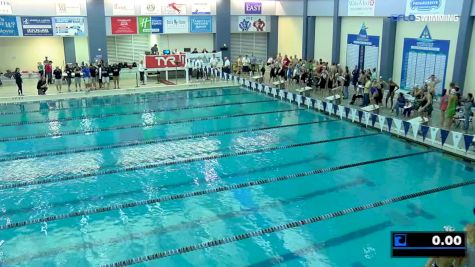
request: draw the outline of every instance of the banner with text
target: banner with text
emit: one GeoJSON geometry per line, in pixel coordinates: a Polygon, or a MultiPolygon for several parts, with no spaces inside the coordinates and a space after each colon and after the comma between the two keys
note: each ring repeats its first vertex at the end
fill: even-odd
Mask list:
{"type": "Polygon", "coordinates": [[[63,0],[61,0],[56,2],[56,14],[59,16],[80,16],[81,14],[81,9],[80,2],[63,0]]]}
{"type": "Polygon", "coordinates": [[[441,15],[445,13],[445,9],[446,1],[444,0],[406,0],[406,15],[424,15],[441,14],[441,15]]]}
{"type": "Polygon", "coordinates": [[[137,34],[137,18],[135,17],[111,17],[111,24],[112,34],[119,34],[117,35],[126,34],[137,34]]]}
{"type": "Polygon", "coordinates": [[[135,15],[135,5],[134,1],[126,0],[112,0],[112,12],[113,16],[128,15],[135,15]]]}
{"type": "Polygon", "coordinates": [[[23,36],[53,36],[52,18],[50,17],[21,17],[23,36]]]}
{"type": "Polygon", "coordinates": [[[87,34],[86,24],[85,21],[85,17],[54,17],[53,20],[54,35],[61,36],[86,36],[87,34]]]}
{"type": "Polygon", "coordinates": [[[192,5],[192,15],[207,15],[211,14],[211,6],[209,2],[193,2],[192,5]]]}
{"type": "Polygon", "coordinates": [[[212,31],[212,16],[193,16],[191,17],[190,18],[190,32],[193,33],[211,33],[212,31]]]}
{"type": "Polygon", "coordinates": [[[0,14],[11,15],[12,13],[12,9],[11,0],[1,0],[0,3],[0,14]]]}
{"type": "Polygon", "coordinates": [[[141,4],[141,15],[161,15],[161,7],[160,0],[143,0],[141,4]]]}
{"type": "Polygon", "coordinates": [[[145,68],[150,69],[171,68],[181,68],[185,67],[186,63],[186,54],[178,54],[174,55],[146,55],[145,58],[145,68]]]}
{"type": "Polygon", "coordinates": [[[348,0],[348,16],[374,16],[375,12],[376,0],[348,0]]]}
{"type": "Polygon", "coordinates": [[[140,34],[159,33],[163,33],[163,17],[157,16],[140,16],[142,17],[138,17],[138,21],[139,31],[140,34]]]}
{"type": "Polygon", "coordinates": [[[189,31],[189,19],[188,17],[170,16],[168,17],[164,17],[164,33],[188,33],[189,31]]]}
{"type": "Polygon", "coordinates": [[[241,32],[267,32],[266,17],[264,16],[239,16],[238,23],[238,30],[241,32]]]}
{"type": "Polygon", "coordinates": [[[12,16],[0,16],[0,36],[17,36],[19,35],[17,22],[16,17],[12,16]]]}
{"type": "Polygon", "coordinates": [[[163,6],[162,7],[162,14],[165,15],[187,15],[187,8],[186,3],[182,3],[170,2],[167,5],[163,6]]]}

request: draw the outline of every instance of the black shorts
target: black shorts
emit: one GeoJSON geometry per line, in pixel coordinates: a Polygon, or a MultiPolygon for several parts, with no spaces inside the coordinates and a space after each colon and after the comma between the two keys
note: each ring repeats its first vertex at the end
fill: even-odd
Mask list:
{"type": "Polygon", "coordinates": [[[242,71],[245,73],[250,72],[250,70],[249,66],[243,66],[242,71]]]}

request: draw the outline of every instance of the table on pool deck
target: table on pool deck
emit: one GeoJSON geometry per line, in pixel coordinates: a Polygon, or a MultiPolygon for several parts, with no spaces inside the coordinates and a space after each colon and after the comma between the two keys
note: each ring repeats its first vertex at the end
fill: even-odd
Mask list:
{"type": "Polygon", "coordinates": [[[305,96],[307,92],[311,91],[312,90],[314,89],[311,87],[305,86],[307,87],[304,87],[296,89],[296,91],[297,93],[305,96]]]}
{"type": "Polygon", "coordinates": [[[285,81],[282,80],[280,81],[273,82],[273,85],[280,89],[284,89],[284,87],[285,81]]]}
{"type": "Polygon", "coordinates": [[[253,80],[259,83],[262,83],[263,81],[263,76],[258,75],[256,76],[251,77],[253,80]]]}

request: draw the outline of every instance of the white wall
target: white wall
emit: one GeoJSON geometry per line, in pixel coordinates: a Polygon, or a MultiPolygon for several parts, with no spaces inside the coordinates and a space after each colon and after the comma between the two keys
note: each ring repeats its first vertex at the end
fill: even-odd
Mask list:
{"type": "Polygon", "coordinates": [[[213,49],[214,45],[214,41],[213,34],[165,34],[160,36],[159,40],[160,42],[159,46],[164,49],[169,48],[170,50],[177,49],[181,51],[185,48],[189,48],[193,49],[196,48],[200,51],[205,47],[210,53],[213,49]]]}
{"type": "Polygon", "coordinates": [[[316,17],[315,34],[314,59],[321,59],[327,62],[331,62],[332,54],[333,29],[333,17],[316,17]]]}
{"type": "Polygon", "coordinates": [[[89,55],[88,38],[86,37],[74,37],[75,49],[76,62],[89,62],[89,55]]]}
{"type": "MultiPolygon", "coordinates": [[[[11,0],[12,10],[12,14],[16,16],[57,16],[56,7],[56,3],[62,1],[56,0],[43,0],[39,1],[33,0],[11,0]]],[[[75,2],[80,4],[80,14],[76,14],[75,16],[87,16],[86,4],[86,0],[73,0],[75,2]]],[[[71,0],[62,0],[66,2],[71,0]]]]}
{"type": "Polygon", "coordinates": [[[1,64],[0,67],[0,71],[13,70],[17,67],[21,68],[21,70],[30,71],[36,71],[37,62],[43,61],[46,56],[54,62],[52,64],[62,66],[64,63],[64,46],[62,37],[13,37],[11,38],[2,38],[0,41],[1,45],[0,60],[1,64]]]}
{"type": "Polygon", "coordinates": [[[471,42],[470,50],[469,55],[466,73],[466,76],[465,85],[463,89],[465,94],[469,92],[473,93],[475,96],[475,27],[473,27],[471,42]]]}
{"type": "Polygon", "coordinates": [[[284,55],[292,56],[297,55],[300,59],[302,55],[302,38],[303,18],[295,16],[279,16],[278,31],[279,32],[278,39],[278,51],[284,55]]]}
{"type": "Polygon", "coordinates": [[[429,30],[433,39],[446,40],[450,40],[450,46],[448,58],[445,88],[449,85],[452,80],[453,75],[453,71],[458,34],[459,24],[458,22],[449,22],[451,23],[443,22],[398,22],[396,34],[395,52],[394,56],[393,75],[393,79],[397,82],[401,82],[401,74],[403,50],[404,42],[404,38],[418,38],[426,25],[429,27],[429,30]]]}
{"type": "MultiPolygon", "coordinates": [[[[344,17],[342,19],[340,55],[340,63],[342,66],[346,66],[347,38],[348,34],[358,34],[360,30],[363,23],[365,23],[367,30],[368,35],[379,36],[380,38],[379,42],[380,42],[378,61],[378,72],[379,68],[381,59],[381,48],[382,38],[383,22],[383,18],[375,17],[344,17]]],[[[348,67],[351,69],[354,67],[350,66],[348,67]]]]}

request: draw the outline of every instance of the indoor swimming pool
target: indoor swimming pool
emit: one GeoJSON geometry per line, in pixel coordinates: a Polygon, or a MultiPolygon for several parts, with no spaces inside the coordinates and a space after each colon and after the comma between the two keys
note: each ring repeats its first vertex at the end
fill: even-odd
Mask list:
{"type": "Polygon", "coordinates": [[[134,263],[144,266],[329,266],[373,267],[390,266],[423,266],[426,258],[391,258],[391,231],[443,231],[446,225],[461,231],[473,218],[475,179],[474,165],[431,148],[414,144],[387,134],[237,87],[161,92],[0,105],[0,266],[120,266],[134,263]]]}

